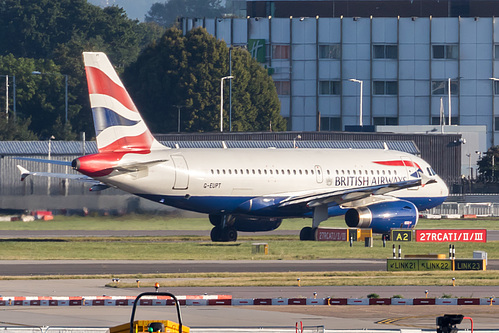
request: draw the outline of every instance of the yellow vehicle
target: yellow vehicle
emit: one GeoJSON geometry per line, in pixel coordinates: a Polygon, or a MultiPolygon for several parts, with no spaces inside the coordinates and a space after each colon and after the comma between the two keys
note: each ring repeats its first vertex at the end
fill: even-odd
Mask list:
{"type": "Polygon", "coordinates": [[[190,328],[182,324],[180,309],[178,300],[173,294],[165,292],[145,292],[138,295],[134,301],[132,311],[131,318],[129,323],[124,324],[110,328],[110,333],[154,333],[158,332],[163,333],[190,333],[190,328]],[[140,298],[144,296],[168,296],[172,298],[176,307],[178,319],[178,323],[168,320],[134,320],[135,316],[136,308],[139,303],[140,298]]]}

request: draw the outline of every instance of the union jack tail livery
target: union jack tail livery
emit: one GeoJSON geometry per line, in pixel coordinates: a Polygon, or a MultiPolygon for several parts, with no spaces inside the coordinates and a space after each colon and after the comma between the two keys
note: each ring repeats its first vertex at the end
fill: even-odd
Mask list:
{"type": "Polygon", "coordinates": [[[100,153],[109,152],[128,152],[147,153],[157,147],[163,147],[154,139],[121,81],[105,53],[97,52],[84,52],[83,55],[87,79],[90,101],[96,134],[97,147],[100,153]]]}

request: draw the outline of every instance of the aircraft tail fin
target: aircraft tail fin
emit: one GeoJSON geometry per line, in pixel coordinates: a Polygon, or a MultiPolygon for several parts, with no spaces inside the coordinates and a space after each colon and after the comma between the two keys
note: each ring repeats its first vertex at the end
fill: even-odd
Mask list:
{"type": "Polygon", "coordinates": [[[96,133],[97,147],[100,152],[147,152],[156,147],[162,147],[154,138],[146,125],[132,100],[113,67],[106,54],[99,52],[84,52],[83,54],[91,107],[93,115],[94,125],[96,133]]]}

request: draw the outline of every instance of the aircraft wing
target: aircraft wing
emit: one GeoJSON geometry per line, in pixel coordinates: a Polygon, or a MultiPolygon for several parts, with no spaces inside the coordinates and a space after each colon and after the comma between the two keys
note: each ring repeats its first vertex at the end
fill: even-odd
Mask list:
{"type": "MultiPolygon", "coordinates": [[[[338,190],[323,192],[314,192],[301,195],[297,195],[291,196],[279,202],[278,207],[284,207],[296,205],[304,205],[311,208],[323,205],[328,205],[333,203],[340,205],[372,196],[381,196],[393,191],[427,184],[422,182],[423,177],[410,180],[393,183],[383,184],[379,185],[338,190]]],[[[428,184],[431,180],[427,182],[428,184]]]]}

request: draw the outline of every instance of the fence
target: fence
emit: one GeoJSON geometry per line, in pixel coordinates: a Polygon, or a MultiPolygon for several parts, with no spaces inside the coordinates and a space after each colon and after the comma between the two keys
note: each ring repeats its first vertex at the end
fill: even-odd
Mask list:
{"type": "Polygon", "coordinates": [[[444,202],[443,204],[437,207],[428,210],[428,214],[443,215],[475,215],[478,217],[495,217],[499,216],[499,203],[484,202],[480,203],[466,203],[444,202]]]}

